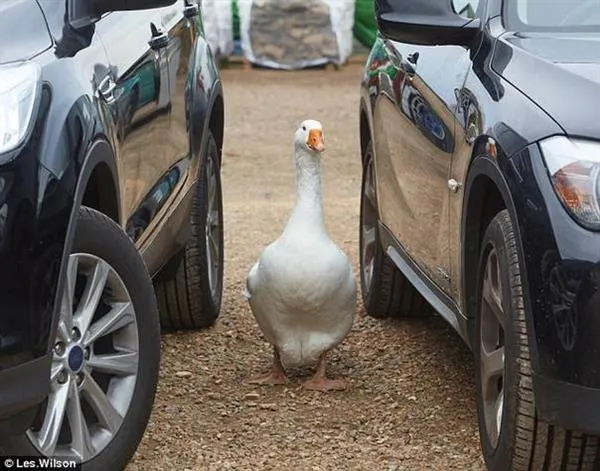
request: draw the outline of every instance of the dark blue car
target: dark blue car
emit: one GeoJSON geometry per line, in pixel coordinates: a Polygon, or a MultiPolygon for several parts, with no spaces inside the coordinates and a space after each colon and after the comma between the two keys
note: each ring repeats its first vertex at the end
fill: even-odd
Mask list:
{"type": "Polygon", "coordinates": [[[84,464],[84,469],[105,471],[123,469],[137,448],[149,418],[157,385],[160,357],[160,329],[192,329],[210,326],[220,313],[223,276],[223,245],[220,173],[224,112],[220,75],[204,37],[198,3],[191,0],[1,0],[0,15],[0,448],[3,454],[71,458],[84,464]]]}
{"type": "Polygon", "coordinates": [[[375,0],[379,34],[365,69],[361,90],[360,126],[363,173],[360,244],[362,289],[367,312],[374,317],[420,317],[437,311],[474,351],[480,436],[484,458],[490,470],[600,470],[600,127],[597,114],[600,101],[600,1],[591,0],[375,0]]]}

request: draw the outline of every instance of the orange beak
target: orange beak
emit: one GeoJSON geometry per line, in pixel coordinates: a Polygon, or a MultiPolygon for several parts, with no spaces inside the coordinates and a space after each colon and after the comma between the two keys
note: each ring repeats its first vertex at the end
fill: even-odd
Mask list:
{"type": "Polygon", "coordinates": [[[323,132],[320,130],[311,129],[309,133],[307,140],[307,144],[309,148],[317,152],[321,152],[325,150],[323,132]]]}

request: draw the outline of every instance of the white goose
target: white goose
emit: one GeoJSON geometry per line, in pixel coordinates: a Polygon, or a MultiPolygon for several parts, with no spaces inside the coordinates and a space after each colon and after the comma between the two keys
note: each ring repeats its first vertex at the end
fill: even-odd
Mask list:
{"type": "Polygon", "coordinates": [[[270,373],[251,382],[261,384],[286,384],[286,379],[283,366],[304,366],[319,362],[314,376],[303,385],[306,389],[324,391],[346,389],[346,381],[328,379],[325,374],[327,353],[344,339],[352,327],[356,308],[356,288],[352,266],[348,258],[329,237],[325,229],[322,202],[320,161],[324,148],[322,126],[318,121],[305,120],[295,133],[295,161],[297,176],[297,198],[294,210],[281,236],[264,250],[258,261],[249,272],[245,294],[258,324],[268,341],[273,345],[274,359],[270,373]]]}

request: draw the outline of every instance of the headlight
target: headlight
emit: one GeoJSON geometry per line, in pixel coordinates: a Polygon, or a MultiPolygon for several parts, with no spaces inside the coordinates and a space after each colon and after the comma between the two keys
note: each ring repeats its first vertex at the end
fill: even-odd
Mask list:
{"type": "Polygon", "coordinates": [[[21,145],[26,136],[30,126],[40,88],[40,67],[34,63],[20,63],[0,66],[0,154],[10,151],[21,145]]]}
{"type": "Polygon", "coordinates": [[[600,230],[600,143],[557,136],[541,142],[541,148],[555,190],[562,203],[578,222],[589,229],[600,230]]]}

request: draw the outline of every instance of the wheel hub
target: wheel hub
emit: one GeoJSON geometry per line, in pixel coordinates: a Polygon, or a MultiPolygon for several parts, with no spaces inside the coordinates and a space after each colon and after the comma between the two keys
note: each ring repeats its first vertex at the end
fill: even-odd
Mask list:
{"type": "Polygon", "coordinates": [[[216,302],[220,295],[219,290],[220,277],[219,273],[220,269],[220,259],[221,231],[219,214],[221,210],[219,189],[217,183],[217,177],[216,173],[219,171],[215,164],[212,156],[208,156],[207,165],[207,190],[208,196],[207,207],[207,215],[205,223],[205,232],[209,285],[212,298],[216,302]]]}
{"type": "Polygon", "coordinates": [[[51,386],[44,412],[26,433],[34,447],[44,456],[72,457],[85,462],[99,454],[115,437],[125,419],[136,385],[139,356],[139,342],[136,317],[131,298],[124,283],[114,269],[99,257],[84,253],[70,254],[67,269],[67,282],[61,298],[61,307],[50,374],[51,386]],[[108,385],[99,379],[108,378],[108,385]]]}
{"type": "Polygon", "coordinates": [[[502,425],[502,421],[504,406],[504,394],[505,356],[504,325],[506,316],[502,301],[503,292],[498,255],[494,248],[489,253],[485,267],[483,278],[479,333],[480,353],[481,385],[485,426],[490,443],[493,448],[497,448],[502,425]]]}
{"type": "Polygon", "coordinates": [[[361,266],[362,272],[363,291],[368,292],[371,286],[374,268],[376,246],[377,242],[376,237],[377,213],[375,178],[374,174],[372,157],[367,156],[368,160],[366,165],[363,186],[363,192],[361,206],[361,222],[360,245],[361,266]]]}
{"type": "Polygon", "coordinates": [[[73,373],[78,373],[84,368],[85,364],[85,359],[84,350],[79,344],[75,343],[69,348],[65,366],[73,373]]]}

